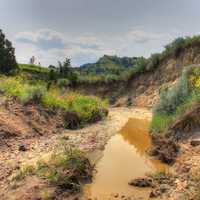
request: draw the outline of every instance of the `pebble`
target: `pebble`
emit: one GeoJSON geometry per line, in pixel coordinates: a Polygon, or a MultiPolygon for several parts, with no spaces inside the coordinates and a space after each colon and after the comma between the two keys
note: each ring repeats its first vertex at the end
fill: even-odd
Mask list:
{"type": "Polygon", "coordinates": [[[27,147],[25,145],[21,144],[21,146],[20,144],[18,150],[21,151],[27,151],[27,147]]]}

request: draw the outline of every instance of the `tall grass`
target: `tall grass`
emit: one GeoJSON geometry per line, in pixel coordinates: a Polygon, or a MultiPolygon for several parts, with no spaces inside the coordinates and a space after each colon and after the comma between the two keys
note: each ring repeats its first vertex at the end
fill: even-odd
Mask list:
{"type": "Polygon", "coordinates": [[[93,120],[91,119],[98,114],[101,118],[105,117],[106,113],[108,113],[104,111],[107,110],[108,104],[106,100],[101,100],[100,98],[93,96],[87,96],[72,92],[64,92],[58,87],[50,88],[48,91],[44,82],[35,83],[34,85],[27,81],[21,78],[12,77],[10,78],[6,77],[1,79],[0,89],[4,90],[6,95],[9,97],[15,97],[23,103],[27,103],[32,102],[39,104],[49,109],[56,110],[61,110],[65,112],[72,112],[76,113],[80,120],[82,124],[88,123],[93,120]]]}
{"type": "Polygon", "coordinates": [[[20,78],[11,78],[3,77],[5,78],[1,78],[1,81],[0,88],[6,92],[7,96],[13,96],[18,98],[22,103],[26,103],[32,100],[36,100],[40,101],[40,100],[46,92],[46,88],[42,85],[39,84],[31,85],[27,83],[23,83],[23,80],[20,78]]]}

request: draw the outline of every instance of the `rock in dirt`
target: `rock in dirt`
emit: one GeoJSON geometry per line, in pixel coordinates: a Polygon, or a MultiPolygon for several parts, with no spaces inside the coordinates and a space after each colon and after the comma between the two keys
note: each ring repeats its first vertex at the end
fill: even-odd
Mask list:
{"type": "Polygon", "coordinates": [[[154,156],[163,162],[169,164],[173,164],[175,161],[179,151],[179,146],[172,138],[168,138],[159,136],[155,135],[157,136],[152,136],[152,139],[154,147],[151,149],[150,154],[152,156],[154,156]]]}
{"type": "Polygon", "coordinates": [[[153,182],[151,178],[145,177],[143,178],[137,178],[129,182],[129,185],[137,187],[152,187],[153,186],[153,182]]]}
{"type": "Polygon", "coordinates": [[[196,139],[192,139],[190,142],[191,145],[194,146],[199,146],[200,144],[200,138],[196,139]]]}
{"type": "Polygon", "coordinates": [[[66,128],[74,130],[72,129],[76,129],[80,127],[80,123],[81,121],[77,113],[73,112],[67,112],[64,116],[65,126],[66,128]]]}
{"type": "Polygon", "coordinates": [[[113,195],[115,196],[113,197],[118,198],[119,196],[119,194],[117,193],[113,195]]]}
{"type": "Polygon", "coordinates": [[[149,197],[150,198],[155,198],[160,196],[161,194],[160,190],[158,189],[153,189],[150,194],[149,197]]]}
{"type": "Polygon", "coordinates": [[[155,198],[162,195],[164,193],[168,191],[169,191],[170,187],[166,184],[162,184],[160,185],[156,188],[152,190],[149,196],[151,198],[155,198]]]}
{"type": "Polygon", "coordinates": [[[27,147],[25,145],[21,144],[21,146],[20,144],[18,150],[21,151],[27,151],[27,147]]]}

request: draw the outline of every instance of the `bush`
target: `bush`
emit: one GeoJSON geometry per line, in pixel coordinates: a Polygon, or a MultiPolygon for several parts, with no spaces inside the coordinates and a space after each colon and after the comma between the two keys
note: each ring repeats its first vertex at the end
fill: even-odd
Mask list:
{"type": "Polygon", "coordinates": [[[146,69],[147,61],[148,60],[143,57],[139,57],[136,61],[136,63],[133,69],[132,73],[140,73],[145,71],[146,69]]]}
{"type": "Polygon", "coordinates": [[[155,106],[154,111],[157,113],[170,114],[174,113],[177,107],[185,101],[189,94],[188,80],[187,73],[188,73],[187,70],[186,70],[180,79],[177,84],[172,87],[165,90],[160,94],[160,99],[159,103],[155,106]]]}
{"type": "Polygon", "coordinates": [[[47,92],[45,87],[43,86],[38,85],[37,87],[37,85],[35,86],[30,87],[28,91],[27,91],[29,95],[28,96],[27,102],[33,101],[35,103],[40,103],[45,95],[46,95],[46,91],[47,92]]]}
{"type": "Polygon", "coordinates": [[[68,106],[69,104],[69,110],[78,113],[82,123],[84,124],[89,122],[92,121],[94,116],[99,115],[101,119],[106,116],[106,112],[105,111],[107,108],[107,101],[102,101],[97,97],[85,96],[77,94],[72,93],[72,94],[67,96],[68,106]]]}
{"type": "Polygon", "coordinates": [[[165,51],[162,53],[166,56],[169,56],[171,54],[176,57],[177,57],[183,48],[185,48],[186,44],[187,44],[187,40],[189,40],[189,38],[184,38],[180,37],[176,39],[171,43],[167,45],[166,44],[165,51]]]}
{"type": "Polygon", "coordinates": [[[58,87],[63,88],[68,87],[70,85],[70,81],[68,79],[64,78],[62,79],[58,79],[57,81],[58,87]]]}
{"type": "Polygon", "coordinates": [[[159,102],[155,105],[153,112],[153,119],[151,125],[151,129],[154,133],[157,132],[164,132],[175,120],[189,109],[193,107],[196,103],[200,102],[200,87],[198,90],[198,83],[200,79],[200,67],[190,66],[184,70],[180,79],[177,84],[167,89],[161,93],[159,102]]]}
{"type": "Polygon", "coordinates": [[[157,67],[160,63],[160,54],[152,54],[148,61],[148,64],[146,66],[146,70],[149,71],[150,71],[157,67]]]}

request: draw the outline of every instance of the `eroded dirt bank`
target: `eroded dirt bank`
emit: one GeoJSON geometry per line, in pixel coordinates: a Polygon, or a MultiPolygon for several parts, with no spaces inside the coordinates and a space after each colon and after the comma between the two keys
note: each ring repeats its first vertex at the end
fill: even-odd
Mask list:
{"type": "Polygon", "coordinates": [[[108,98],[116,105],[122,106],[131,104],[137,106],[148,107],[152,107],[159,98],[159,93],[162,89],[167,87],[175,83],[178,78],[179,78],[184,67],[187,66],[200,63],[199,49],[199,45],[195,45],[181,51],[179,55],[175,56],[168,57],[161,62],[157,68],[151,71],[139,74],[134,75],[127,80],[123,81],[116,81],[105,83],[99,82],[95,83],[78,84],[74,89],[82,92],[88,94],[95,94],[99,96],[108,98]]]}
{"type": "Polygon", "coordinates": [[[53,114],[50,118],[46,118],[42,115],[33,107],[28,110],[23,110],[20,106],[16,106],[15,109],[5,109],[5,107],[1,105],[1,128],[0,135],[1,133],[0,160],[0,191],[1,199],[9,200],[10,199],[16,200],[17,199],[35,199],[34,194],[38,187],[42,187],[42,183],[38,183],[35,179],[28,180],[28,184],[24,184],[20,189],[14,190],[16,189],[12,184],[12,175],[19,169],[22,164],[34,162],[40,158],[44,157],[55,149],[58,148],[63,141],[66,146],[71,146],[76,147],[87,154],[92,162],[93,163],[98,160],[98,156],[104,147],[109,138],[113,135],[117,133],[128,120],[129,118],[133,117],[151,119],[151,112],[146,109],[140,108],[114,108],[110,109],[108,118],[102,121],[79,130],[72,131],[66,130],[59,126],[59,115],[55,123],[55,117],[53,114]],[[34,127],[40,128],[36,130],[34,127]]]}
{"type": "MultiPolygon", "coordinates": [[[[82,150],[89,158],[92,164],[94,164],[101,158],[103,150],[107,141],[121,129],[125,125],[129,118],[134,118],[151,120],[152,115],[150,110],[143,108],[127,108],[123,107],[113,108],[109,109],[109,116],[104,120],[92,125],[90,125],[80,130],[64,130],[60,124],[60,118],[52,113],[48,114],[43,110],[39,110],[33,106],[23,107],[19,104],[7,105],[4,104],[4,99],[1,99],[0,112],[0,135],[1,139],[0,152],[0,194],[2,200],[35,200],[35,194],[39,187],[43,187],[43,184],[33,177],[29,177],[25,185],[24,183],[17,189],[13,187],[12,176],[20,167],[22,164],[35,162],[39,159],[46,156],[59,147],[61,143],[64,143],[67,147],[72,146],[82,150]]],[[[177,160],[173,166],[174,172],[172,177],[160,177],[169,185],[161,184],[163,188],[153,189],[156,194],[162,192],[167,186],[167,191],[162,194],[162,199],[181,200],[184,198],[195,200],[199,198],[198,187],[200,184],[200,169],[199,171],[200,160],[199,156],[200,150],[200,139],[199,132],[191,133],[190,137],[183,141],[179,142],[180,146],[180,151],[177,160]]],[[[158,182],[161,180],[157,177],[156,177],[158,182]]],[[[72,197],[73,200],[78,197],[72,197]]],[[[60,198],[63,199],[70,199],[68,198],[60,198]]]]}

